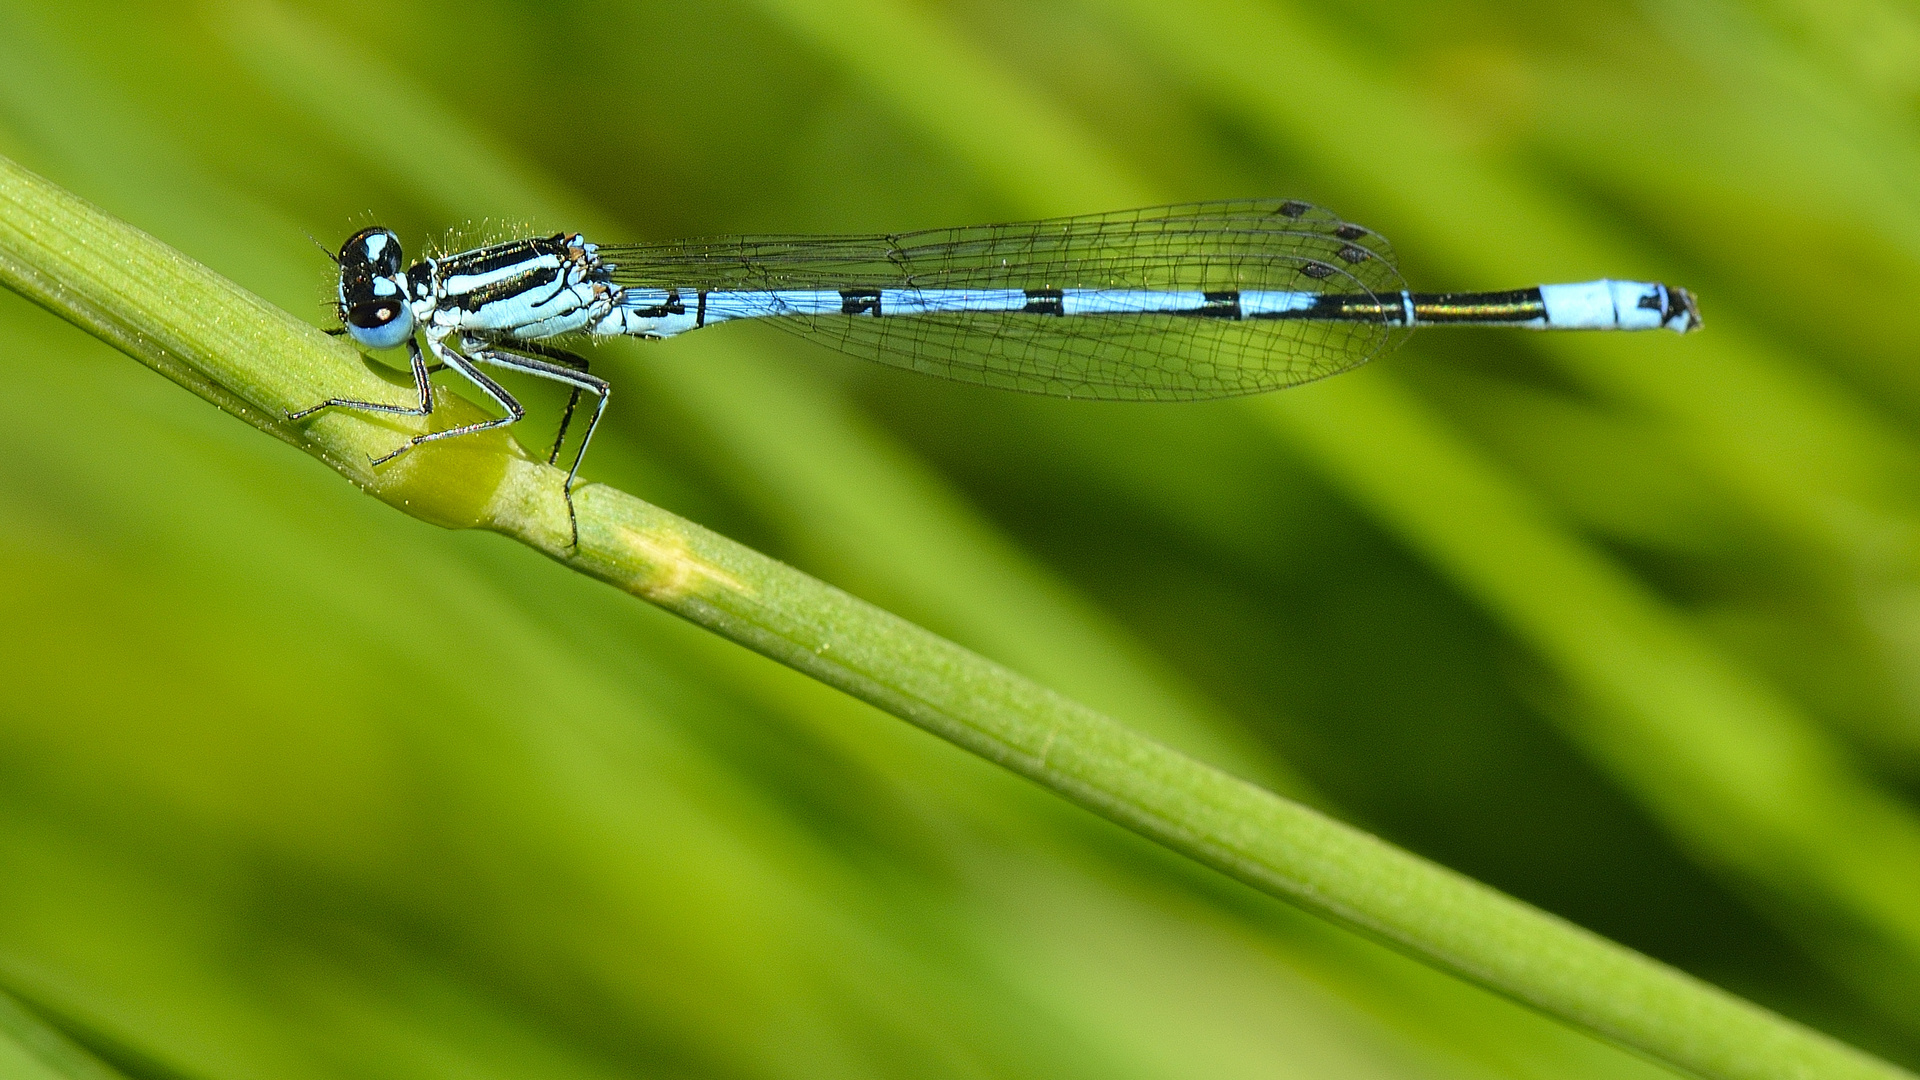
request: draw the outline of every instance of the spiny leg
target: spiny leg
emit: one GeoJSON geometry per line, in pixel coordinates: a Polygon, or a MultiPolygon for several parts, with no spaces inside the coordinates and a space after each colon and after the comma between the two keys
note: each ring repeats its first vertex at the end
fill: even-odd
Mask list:
{"type": "Polygon", "coordinates": [[[333,398],[306,409],[287,414],[289,421],[298,421],[327,408],[343,407],[402,415],[424,416],[430,414],[433,408],[429,375],[431,370],[426,363],[417,338],[408,341],[412,371],[419,397],[418,406],[399,406],[382,403],[333,398]]]}
{"type": "MultiPolygon", "coordinates": [[[[530,341],[516,341],[509,345],[496,344],[494,348],[524,355],[543,357],[584,373],[589,371],[588,361],[580,355],[530,341]]],[[[555,464],[559,452],[563,445],[583,389],[578,386],[573,386],[558,426],[556,436],[548,457],[548,464],[555,464]]]]}
{"type": "Polygon", "coordinates": [[[556,436],[549,453],[548,465],[555,464],[568,430],[579,399],[583,391],[579,387],[571,388],[568,400],[557,428],[556,436]]]}
{"type": "Polygon", "coordinates": [[[373,465],[379,465],[422,443],[465,435],[510,425],[524,418],[526,410],[503,387],[473,365],[469,360],[429,337],[428,346],[443,363],[465,377],[490,397],[498,405],[507,412],[507,416],[416,436],[389,453],[373,460],[373,465]]]}
{"type": "MultiPolygon", "coordinates": [[[[583,391],[596,393],[597,401],[586,431],[563,486],[563,491],[569,515],[572,548],[578,548],[578,526],[571,491],[585,454],[606,407],[611,386],[604,380],[585,372],[522,353],[537,351],[526,347],[529,343],[516,341],[510,345],[463,339],[462,343],[472,360],[556,381],[573,388],[576,393],[583,391]]],[[[541,356],[559,351],[536,347],[541,356]]]]}

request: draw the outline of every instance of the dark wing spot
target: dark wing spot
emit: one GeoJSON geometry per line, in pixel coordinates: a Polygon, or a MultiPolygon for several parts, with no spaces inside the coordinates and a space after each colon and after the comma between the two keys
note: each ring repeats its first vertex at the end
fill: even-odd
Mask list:
{"type": "Polygon", "coordinates": [[[1315,262],[1309,262],[1302,267],[1302,272],[1307,276],[1316,280],[1323,280],[1331,276],[1336,272],[1334,268],[1326,264],[1315,262]]]}
{"type": "Polygon", "coordinates": [[[1343,247],[1336,253],[1338,257],[1351,264],[1356,264],[1364,261],[1370,257],[1366,251],[1352,245],[1348,245],[1343,247]]]}
{"type": "Polygon", "coordinates": [[[1351,241],[1359,239],[1367,234],[1367,230],[1362,227],[1351,224],[1342,224],[1333,231],[1335,235],[1342,239],[1351,241]]]}
{"type": "Polygon", "coordinates": [[[1312,208],[1309,204],[1295,200],[1290,200],[1283,203],[1277,210],[1280,214],[1289,218],[1298,218],[1306,214],[1312,208]]]}

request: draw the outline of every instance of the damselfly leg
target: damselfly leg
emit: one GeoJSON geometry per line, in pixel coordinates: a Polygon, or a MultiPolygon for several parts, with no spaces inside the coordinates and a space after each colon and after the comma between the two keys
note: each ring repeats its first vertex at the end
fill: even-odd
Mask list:
{"type": "Polygon", "coordinates": [[[312,407],[287,414],[289,421],[299,421],[327,408],[342,407],[401,415],[424,416],[432,412],[431,389],[429,376],[440,364],[430,368],[426,363],[417,339],[409,339],[411,365],[419,400],[417,406],[405,406],[337,398],[328,399],[312,407]]]}
{"type": "Polygon", "coordinates": [[[563,351],[519,340],[510,343],[466,338],[461,345],[472,360],[558,382],[570,388],[572,392],[549,458],[549,464],[556,459],[581,391],[596,394],[596,403],[563,485],[570,525],[570,547],[578,547],[578,525],[571,492],[582,462],[610,398],[610,385],[604,380],[587,372],[585,359],[563,351]]]}
{"type": "Polygon", "coordinates": [[[427,345],[443,363],[466,378],[485,393],[506,412],[506,416],[415,436],[390,453],[374,459],[372,463],[378,465],[392,460],[408,450],[423,443],[462,436],[511,425],[524,418],[525,411],[518,401],[493,379],[477,369],[468,357],[464,357],[430,336],[427,345]]]}
{"type": "MultiPolygon", "coordinates": [[[[595,392],[604,402],[606,383],[587,375],[590,369],[586,357],[531,341],[514,341],[509,346],[495,341],[491,348],[549,360],[571,369],[600,386],[595,392]]],[[[555,464],[571,425],[581,394],[592,387],[573,385],[563,411],[547,460],[548,464],[555,464]]],[[[578,455],[573,469],[577,472],[578,455]]],[[[598,422],[598,409],[593,420],[598,422]]],[[[586,447],[583,439],[582,454],[586,447]]],[[[591,439],[591,430],[586,438],[591,439]]]]}

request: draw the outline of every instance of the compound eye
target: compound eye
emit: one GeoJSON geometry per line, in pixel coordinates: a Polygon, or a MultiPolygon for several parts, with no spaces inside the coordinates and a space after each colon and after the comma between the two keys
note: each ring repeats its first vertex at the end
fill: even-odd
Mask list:
{"type": "Polygon", "coordinates": [[[405,341],[412,333],[413,321],[410,310],[397,300],[384,299],[348,306],[342,314],[349,334],[356,341],[367,347],[381,349],[394,347],[405,341]]]}
{"type": "Polygon", "coordinates": [[[381,301],[375,303],[355,305],[346,312],[346,320],[356,328],[365,329],[376,329],[384,326],[400,316],[403,306],[393,301],[381,301]]]}
{"type": "Polygon", "coordinates": [[[385,228],[376,226],[363,229],[351,236],[342,246],[338,260],[344,272],[361,269],[370,276],[389,277],[399,274],[402,264],[402,251],[397,235],[385,228]]]}

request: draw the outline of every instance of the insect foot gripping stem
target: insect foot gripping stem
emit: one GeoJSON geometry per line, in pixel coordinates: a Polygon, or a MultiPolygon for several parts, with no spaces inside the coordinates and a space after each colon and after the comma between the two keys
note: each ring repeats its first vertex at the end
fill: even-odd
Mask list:
{"type": "Polygon", "coordinates": [[[403,453],[388,456],[388,461],[374,469],[366,490],[379,499],[415,517],[446,528],[457,529],[486,527],[512,467],[526,456],[509,436],[497,430],[459,438],[402,444],[403,453]]]}

